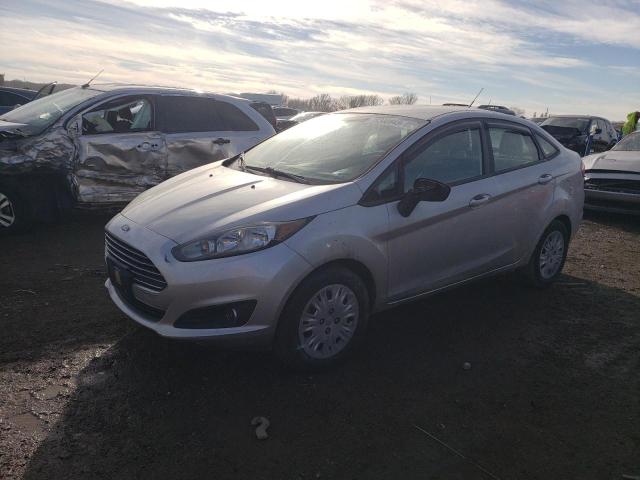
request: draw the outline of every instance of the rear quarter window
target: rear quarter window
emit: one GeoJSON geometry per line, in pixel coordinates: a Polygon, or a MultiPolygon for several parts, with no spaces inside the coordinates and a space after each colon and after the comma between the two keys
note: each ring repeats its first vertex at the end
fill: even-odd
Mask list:
{"type": "Polygon", "coordinates": [[[540,135],[536,134],[536,138],[540,147],[545,158],[550,158],[556,155],[560,151],[556,147],[540,135]]]}

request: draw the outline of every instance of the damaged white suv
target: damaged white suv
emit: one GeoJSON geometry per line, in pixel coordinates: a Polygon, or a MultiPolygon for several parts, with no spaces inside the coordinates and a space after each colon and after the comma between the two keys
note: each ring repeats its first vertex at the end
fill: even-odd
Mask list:
{"type": "Polygon", "coordinates": [[[236,155],[274,134],[273,126],[245,99],[175,88],[126,86],[110,84],[77,87],[59,92],[22,106],[0,117],[0,235],[23,229],[33,221],[54,219],[59,212],[74,207],[87,208],[122,207],[143,191],[189,169],[236,155]]]}

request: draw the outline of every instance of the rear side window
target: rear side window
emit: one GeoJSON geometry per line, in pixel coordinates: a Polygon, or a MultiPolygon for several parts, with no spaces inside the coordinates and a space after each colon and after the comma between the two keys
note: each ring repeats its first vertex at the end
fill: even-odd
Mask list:
{"type": "Polygon", "coordinates": [[[427,178],[450,184],[460,182],[481,176],[483,172],[483,161],[481,137],[479,128],[469,128],[446,135],[430,143],[426,147],[408,155],[404,165],[404,191],[411,189],[416,179],[421,178],[427,178]]]}
{"type": "Polygon", "coordinates": [[[541,136],[536,134],[536,138],[545,158],[549,158],[553,156],[558,153],[558,149],[552,144],[541,136]]]}
{"type": "Polygon", "coordinates": [[[160,127],[163,132],[168,133],[206,132],[227,131],[253,131],[258,130],[257,125],[245,114],[232,104],[206,97],[190,96],[160,96],[159,113],[160,127]]]}
{"type": "Polygon", "coordinates": [[[490,127],[489,131],[494,161],[495,170],[499,172],[525,166],[539,161],[538,151],[532,138],[530,135],[522,131],[514,129],[497,127],[490,127]]]}
{"type": "Polygon", "coordinates": [[[234,131],[255,131],[259,130],[258,126],[244,113],[237,107],[229,103],[222,101],[216,101],[218,113],[221,118],[222,122],[225,126],[225,130],[234,131]]]}
{"type": "Polygon", "coordinates": [[[223,131],[224,130],[221,120],[218,115],[216,106],[217,102],[213,99],[204,97],[176,96],[161,96],[159,103],[159,110],[158,114],[161,132],[170,133],[201,132],[223,131]]]}

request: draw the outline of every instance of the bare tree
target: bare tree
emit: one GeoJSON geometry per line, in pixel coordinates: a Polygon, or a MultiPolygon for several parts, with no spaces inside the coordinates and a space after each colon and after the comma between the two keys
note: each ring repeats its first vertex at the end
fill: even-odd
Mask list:
{"type": "Polygon", "coordinates": [[[339,109],[338,103],[328,94],[324,93],[315,96],[308,100],[308,110],[312,111],[331,112],[335,111],[339,109]]]}
{"type": "Polygon", "coordinates": [[[365,106],[378,106],[383,104],[384,100],[378,95],[372,95],[360,94],[362,95],[347,96],[343,96],[338,100],[338,104],[341,109],[355,108],[365,106]]]}
{"type": "Polygon", "coordinates": [[[408,92],[401,95],[394,96],[389,98],[388,101],[390,105],[412,105],[416,103],[418,99],[417,94],[408,92]]]}

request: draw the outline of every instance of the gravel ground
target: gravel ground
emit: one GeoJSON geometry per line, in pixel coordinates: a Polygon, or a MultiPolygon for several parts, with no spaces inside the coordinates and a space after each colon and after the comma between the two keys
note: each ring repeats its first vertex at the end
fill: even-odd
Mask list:
{"type": "Polygon", "coordinates": [[[528,290],[512,275],[481,282],[375,316],[364,348],[342,369],[312,376],[285,372],[268,353],[220,351],[209,347],[167,341],[132,324],[111,304],[104,290],[102,231],[106,218],[85,218],[43,228],[32,234],[2,239],[0,367],[0,477],[4,479],[145,478],[332,479],[355,478],[487,479],[617,479],[640,472],[640,218],[588,216],[572,244],[562,281],[546,291],[528,290]],[[271,420],[268,440],[258,441],[249,421],[258,414],[271,420]]]}

